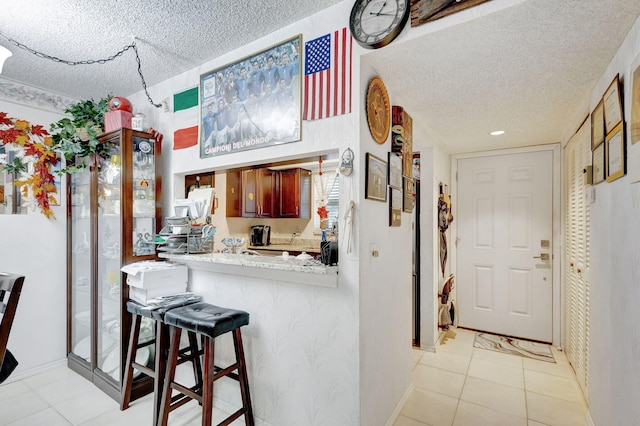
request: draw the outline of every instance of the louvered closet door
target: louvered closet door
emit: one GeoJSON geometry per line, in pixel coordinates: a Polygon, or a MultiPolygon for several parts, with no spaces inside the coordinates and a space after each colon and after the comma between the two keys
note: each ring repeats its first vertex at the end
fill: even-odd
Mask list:
{"type": "Polygon", "coordinates": [[[584,176],[583,169],[591,163],[590,138],[590,126],[585,123],[578,132],[574,135],[565,148],[565,230],[565,336],[564,343],[566,354],[573,367],[585,395],[588,395],[589,373],[589,332],[590,310],[589,270],[590,246],[590,205],[586,198],[588,186],[584,184],[584,176]]]}

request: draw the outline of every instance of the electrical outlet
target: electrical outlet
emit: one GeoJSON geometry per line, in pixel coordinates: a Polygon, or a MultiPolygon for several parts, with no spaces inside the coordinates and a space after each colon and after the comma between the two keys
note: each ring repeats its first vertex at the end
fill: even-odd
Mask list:
{"type": "Polygon", "coordinates": [[[171,110],[170,99],[171,98],[167,97],[162,102],[164,112],[170,112],[171,110]]]}

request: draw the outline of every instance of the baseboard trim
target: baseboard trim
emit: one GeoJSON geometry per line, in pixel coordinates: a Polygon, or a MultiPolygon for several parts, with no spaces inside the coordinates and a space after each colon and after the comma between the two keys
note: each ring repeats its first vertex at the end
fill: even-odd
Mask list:
{"type": "Polygon", "coordinates": [[[45,364],[26,370],[15,372],[9,376],[3,384],[6,384],[18,381],[32,376],[38,374],[42,373],[60,366],[65,366],[67,362],[67,358],[62,358],[62,359],[45,364]]]}
{"type": "Polygon", "coordinates": [[[400,401],[399,401],[391,415],[385,424],[385,426],[391,426],[394,424],[401,412],[402,408],[405,404],[414,389],[414,385],[412,382],[409,387],[408,387],[400,401]]]}

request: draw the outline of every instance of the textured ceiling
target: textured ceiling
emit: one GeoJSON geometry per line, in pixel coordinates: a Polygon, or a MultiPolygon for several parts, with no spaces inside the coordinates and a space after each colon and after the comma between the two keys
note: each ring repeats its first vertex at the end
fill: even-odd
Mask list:
{"type": "MultiPolygon", "coordinates": [[[[31,48],[62,59],[74,61],[109,57],[131,43],[135,35],[143,70],[148,87],[224,54],[305,17],[340,2],[340,0],[250,0],[246,1],[222,0],[0,0],[0,32],[31,48]]],[[[17,48],[0,36],[0,44],[10,49],[14,56],[5,63],[2,76],[80,99],[103,97],[109,93],[125,95],[139,91],[141,87],[134,53],[130,50],[117,60],[103,65],[83,65],[71,66],[44,60],[17,48]]]]}
{"type": "Polygon", "coordinates": [[[365,57],[365,61],[378,71],[398,102],[416,119],[422,121],[444,142],[450,153],[457,153],[559,142],[575,122],[591,92],[640,13],[640,0],[529,0],[505,9],[404,42],[394,43],[365,57]],[[490,136],[488,132],[499,129],[507,132],[501,136],[490,136]]]}
{"type": "MultiPolygon", "coordinates": [[[[414,28],[407,27],[396,42],[367,54],[363,59],[376,69],[392,92],[394,102],[403,105],[412,116],[445,143],[451,153],[558,142],[571,126],[589,94],[640,13],[640,0],[493,0],[483,5],[504,4],[504,9],[488,14],[480,13],[484,5],[414,28]],[[500,137],[490,137],[487,132],[502,128],[508,132],[500,137]],[[465,12],[476,19],[459,19],[465,12]],[[423,31],[431,26],[440,30],[423,31]]],[[[316,12],[341,2],[337,0],[253,0],[241,2],[228,0],[57,0],[1,0],[0,31],[34,49],[68,60],[99,59],[113,54],[136,38],[145,77],[149,86],[185,71],[316,12]]],[[[0,36],[0,44],[10,48],[14,55],[4,66],[3,77],[79,99],[137,92],[141,88],[133,52],[126,52],[119,60],[100,66],[70,66],[43,60],[15,47],[0,36]]]]}

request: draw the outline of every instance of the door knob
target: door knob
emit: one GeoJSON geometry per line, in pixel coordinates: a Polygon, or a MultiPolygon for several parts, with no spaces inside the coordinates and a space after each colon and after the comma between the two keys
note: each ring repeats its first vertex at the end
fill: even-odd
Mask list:
{"type": "Polygon", "coordinates": [[[540,256],[535,256],[532,258],[536,259],[540,259],[544,261],[546,261],[550,260],[550,256],[549,253],[541,253],[540,256]]]}

